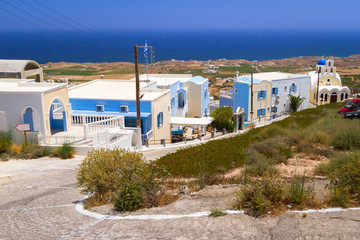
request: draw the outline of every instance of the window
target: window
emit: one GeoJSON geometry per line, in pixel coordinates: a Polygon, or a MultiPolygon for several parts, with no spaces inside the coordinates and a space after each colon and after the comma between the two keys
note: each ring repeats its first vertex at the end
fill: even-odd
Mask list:
{"type": "Polygon", "coordinates": [[[290,87],[289,92],[292,93],[296,93],[297,89],[297,86],[293,83],[290,87]]]}
{"type": "Polygon", "coordinates": [[[345,99],[349,98],[348,97],[348,93],[345,93],[345,99]]]}
{"type": "MultiPolygon", "coordinates": [[[[204,98],[207,98],[208,92],[206,89],[204,92],[204,98]]],[[[235,88],[235,92],[236,94],[236,90],[235,88]]]]}
{"type": "Polygon", "coordinates": [[[99,112],[104,112],[105,110],[104,105],[96,105],[96,111],[99,112]]]}
{"type": "Polygon", "coordinates": [[[278,88],[272,88],[272,95],[277,95],[278,93],[278,88]]]}
{"type": "Polygon", "coordinates": [[[171,108],[174,108],[175,106],[175,98],[174,96],[171,100],[171,108]]]}
{"type": "Polygon", "coordinates": [[[288,90],[287,89],[287,86],[284,86],[284,91],[288,90]]]}
{"type": "Polygon", "coordinates": [[[234,91],[235,93],[236,95],[238,93],[238,89],[236,87],[234,91]]]}
{"type": "Polygon", "coordinates": [[[135,119],[126,119],[125,122],[125,126],[128,127],[137,127],[137,120],[135,119]]]}
{"type": "Polygon", "coordinates": [[[266,109],[264,108],[263,109],[259,109],[257,110],[257,114],[258,118],[260,116],[265,116],[266,112],[266,109]]]}
{"type": "Polygon", "coordinates": [[[330,82],[332,80],[328,79],[327,78],[327,82],[330,82]]]}
{"type": "Polygon", "coordinates": [[[328,96],[326,93],[325,96],[324,100],[326,103],[328,96]]]}
{"type": "Polygon", "coordinates": [[[124,105],[121,105],[120,108],[120,112],[125,113],[127,113],[129,110],[128,106],[124,105]]]}
{"type": "Polygon", "coordinates": [[[157,116],[157,125],[159,129],[163,124],[163,112],[160,112],[157,116]]]}
{"type": "Polygon", "coordinates": [[[262,98],[266,98],[266,91],[264,90],[262,90],[258,92],[258,99],[262,98]]]}
{"type": "Polygon", "coordinates": [[[277,107],[276,106],[272,106],[271,108],[271,112],[274,113],[278,112],[277,111],[277,107]]]}

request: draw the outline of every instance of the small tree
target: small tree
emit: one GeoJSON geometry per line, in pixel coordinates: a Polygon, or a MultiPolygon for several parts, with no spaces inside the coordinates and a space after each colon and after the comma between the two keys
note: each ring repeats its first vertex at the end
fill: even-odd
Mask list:
{"type": "Polygon", "coordinates": [[[304,98],[300,96],[295,96],[291,94],[288,94],[288,97],[290,101],[291,107],[291,112],[297,112],[298,109],[305,99],[306,98],[304,98]]]}
{"type": "Polygon", "coordinates": [[[214,128],[220,129],[220,130],[224,128],[229,132],[232,132],[234,128],[233,124],[231,121],[233,115],[233,111],[232,107],[221,107],[216,109],[211,113],[211,117],[214,118],[214,122],[213,120],[212,125],[214,128]]]}

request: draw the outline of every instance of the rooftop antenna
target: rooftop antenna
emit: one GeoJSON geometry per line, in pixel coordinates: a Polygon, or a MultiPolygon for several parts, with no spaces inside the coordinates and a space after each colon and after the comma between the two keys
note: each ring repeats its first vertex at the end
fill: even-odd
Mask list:
{"type": "Polygon", "coordinates": [[[149,76],[148,69],[149,71],[148,64],[148,48],[147,41],[145,42],[144,51],[144,56],[146,60],[146,67],[147,77],[147,81],[149,81],[149,76]]]}

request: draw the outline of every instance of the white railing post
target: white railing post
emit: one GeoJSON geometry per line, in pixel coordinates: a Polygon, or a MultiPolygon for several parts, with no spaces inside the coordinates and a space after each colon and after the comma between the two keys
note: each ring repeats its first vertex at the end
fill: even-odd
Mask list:
{"type": "Polygon", "coordinates": [[[107,128],[106,131],[106,148],[110,149],[109,148],[110,144],[109,132],[107,128]]]}

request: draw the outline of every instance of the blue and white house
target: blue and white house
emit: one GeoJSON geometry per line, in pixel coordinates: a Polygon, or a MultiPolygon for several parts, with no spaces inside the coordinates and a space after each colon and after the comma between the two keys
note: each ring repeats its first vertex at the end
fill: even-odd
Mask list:
{"type": "Polygon", "coordinates": [[[310,82],[310,77],[306,74],[296,74],[276,72],[269,72],[267,73],[259,73],[253,74],[253,114],[251,117],[251,75],[236,77],[233,82],[233,89],[220,92],[220,106],[231,106],[235,112],[238,107],[244,109],[245,113],[245,121],[260,121],[263,119],[270,119],[290,112],[290,102],[288,98],[288,94],[304,97],[305,99],[298,110],[309,108],[310,82]]]}
{"type": "MultiPolygon", "coordinates": [[[[129,80],[96,80],[88,83],[79,85],[69,89],[69,99],[71,106],[71,114],[74,116],[93,116],[97,117],[96,121],[111,117],[120,116],[124,117],[124,121],[125,127],[132,128],[136,128],[136,86],[135,81],[129,80]]],[[[155,141],[160,141],[160,139],[170,139],[170,121],[171,117],[170,98],[170,90],[164,89],[158,89],[155,82],[140,82],[140,92],[141,132],[143,139],[147,139],[155,141]]]]}
{"type": "Polygon", "coordinates": [[[145,74],[140,76],[140,81],[146,81],[147,79],[152,82],[156,82],[157,88],[160,89],[169,89],[171,93],[171,98],[170,102],[171,110],[171,116],[174,117],[200,117],[198,118],[209,116],[209,100],[210,98],[208,89],[209,85],[209,80],[199,76],[194,76],[194,77],[190,74],[151,74],[147,75],[145,74]]]}

